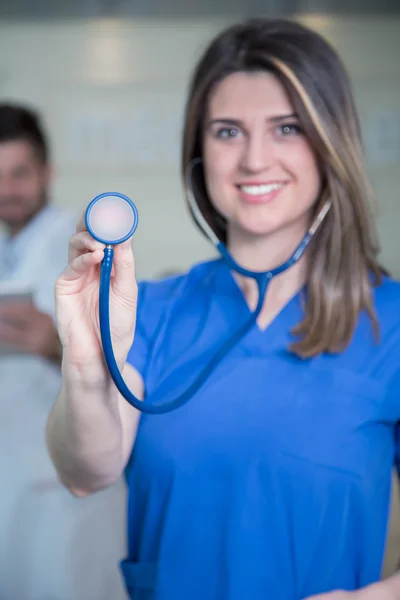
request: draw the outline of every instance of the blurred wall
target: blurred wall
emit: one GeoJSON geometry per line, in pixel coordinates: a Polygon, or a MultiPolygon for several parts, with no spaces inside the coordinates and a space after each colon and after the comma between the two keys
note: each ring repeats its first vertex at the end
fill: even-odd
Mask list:
{"type": "MultiPolygon", "coordinates": [[[[196,261],[212,255],[212,249],[191,222],[185,206],[179,172],[180,137],[186,88],[192,67],[210,37],[229,21],[219,19],[107,20],[96,19],[44,22],[0,21],[0,98],[21,100],[41,109],[45,117],[52,142],[56,171],[53,193],[56,203],[70,208],[79,214],[91,198],[102,191],[120,191],[134,198],[140,212],[140,225],[134,240],[138,277],[153,277],[165,270],[183,270],[196,261]]],[[[400,182],[400,71],[398,58],[400,27],[400,17],[311,16],[298,18],[322,33],[338,48],[352,76],[364,126],[368,163],[373,183],[380,199],[380,229],[382,237],[384,264],[400,277],[400,202],[398,190],[400,182]]]]}

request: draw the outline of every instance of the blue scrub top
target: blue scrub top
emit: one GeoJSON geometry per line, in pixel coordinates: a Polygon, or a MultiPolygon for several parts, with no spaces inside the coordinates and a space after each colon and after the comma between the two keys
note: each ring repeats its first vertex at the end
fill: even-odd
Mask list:
{"type": "MultiPolygon", "coordinates": [[[[354,590],[379,579],[385,544],[393,467],[400,454],[400,285],[387,278],[374,291],[374,303],[380,326],[380,342],[375,343],[370,319],[362,313],[350,346],[341,354],[302,359],[288,352],[292,329],[303,317],[301,292],[293,297],[265,331],[256,326],[229,353],[193,399],[177,410],[163,415],[142,415],[126,476],[129,489],[128,522],[128,558],[121,565],[132,600],[293,600],[340,588],[354,590]]],[[[251,316],[248,306],[228,267],[221,259],[196,265],[188,274],[164,281],[140,283],[137,330],[128,361],[143,375],[148,401],[169,401],[185,390],[227,337],[251,316]]]]}

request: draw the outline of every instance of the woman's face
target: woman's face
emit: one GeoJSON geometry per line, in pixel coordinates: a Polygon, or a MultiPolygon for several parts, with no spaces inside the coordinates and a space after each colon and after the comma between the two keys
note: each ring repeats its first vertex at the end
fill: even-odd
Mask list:
{"type": "Polygon", "coordinates": [[[283,86],[273,74],[262,72],[251,73],[239,72],[227,77],[216,87],[210,98],[204,132],[203,159],[206,184],[210,199],[218,212],[227,219],[229,229],[256,236],[263,236],[283,230],[291,230],[296,226],[305,231],[309,228],[311,212],[319,194],[321,180],[315,156],[299,125],[299,121],[283,86]]]}

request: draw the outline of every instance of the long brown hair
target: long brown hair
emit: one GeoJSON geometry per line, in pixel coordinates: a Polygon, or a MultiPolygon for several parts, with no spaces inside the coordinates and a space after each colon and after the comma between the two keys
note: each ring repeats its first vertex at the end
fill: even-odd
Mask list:
{"type": "MultiPolygon", "coordinates": [[[[337,53],[319,34],[295,22],[284,20],[255,19],[230,27],[218,35],[207,48],[194,73],[189,92],[183,138],[182,167],[184,178],[191,160],[202,157],[203,126],[210,94],[224,78],[235,72],[266,71],[276,74],[288,94],[304,132],[318,159],[324,184],[316,209],[329,197],[331,201],[331,207],[309,250],[305,312],[303,320],[291,332],[298,338],[291,346],[292,351],[304,358],[315,356],[323,352],[340,352],[349,344],[361,312],[366,310],[377,335],[378,325],[372,300],[372,286],[380,284],[383,271],[377,259],[379,249],[371,207],[372,193],[364,166],[359,120],[348,75],[337,53]]],[[[226,223],[213,206],[207,193],[202,171],[199,167],[196,171],[196,199],[202,214],[220,240],[226,242],[226,223]]]]}

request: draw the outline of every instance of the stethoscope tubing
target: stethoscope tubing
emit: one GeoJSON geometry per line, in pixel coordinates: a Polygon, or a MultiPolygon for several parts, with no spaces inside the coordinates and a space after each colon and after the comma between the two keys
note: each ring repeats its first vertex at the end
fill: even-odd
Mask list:
{"type": "MultiPolygon", "coordinates": [[[[330,207],[329,200],[324,205],[306,234],[289,259],[277,267],[271,270],[260,272],[249,270],[238,264],[231,255],[225,245],[213,234],[208,235],[209,226],[200,220],[200,226],[204,225],[203,229],[228,265],[232,270],[244,276],[255,280],[258,287],[258,300],[257,305],[250,318],[236,331],[221,344],[209,362],[185,391],[172,400],[164,402],[151,402],[151,396],[142,400],[135,396],[126,384],[120,371],[114,355],[111,333],[110,312],[109,308],[110,300],[111,275],[114,253],[113,245],[125,241],[126,237],[118,241],[99,240],[106,244],[100,270],[99,303],[99,314],[101,338],[105,361],[112,379],[121,395],[135,408],[143,413],[152,414],[162,414],[178,409],[190,400],[198,391],[216,368],[230,351],[251,329],[257,321],[263,306],[269,283],[276,276],[288,269],[301,258],[330,207]]],[[[138,220],[138,215],[136,207],[130,199],[119,193],[105,193],[99,195],[89,204],[85,217],[87,229],[94,237],[98,239],[90,227],[90,212],[95,202],[109,195],[119,196],[127,200],[134,210],[135,218],[133,229],[135,231],[138,220]]]]}
{"type": "Polygon", "coordinates": [[[105,360],[111,376],[117,388],[124,398],[134,407],[141,412],[149,414],[163,414],[177,409],[190,400],[198,391],[214,370],[235,345],[247,334],[256,322],[263,306],[268,286],[273,277],[291,267],[303,254],[312,237],[311,233],[307,234],[288,261],[273,270],[264,272],[256,272],[245,269],[236,263],[222,242],[217,245],[218,250],[231,268],[242,275],[255,279],[258,287],[258,302],[256,308],[247,322],[225,341],[221,345],[207,365],[200,373],[195,380],[184,392],[174,399],[166,402],[151,402],[151,396],[143,401],[136,397],[128,387],[121,374],[114,356],[112,342],[109,309],[109,302],[112,264],[114,251],[110,245],[105,248],[103,260],[101,264],[100,277],[99,305],[100,315],[100,328],[105,360]]]}

